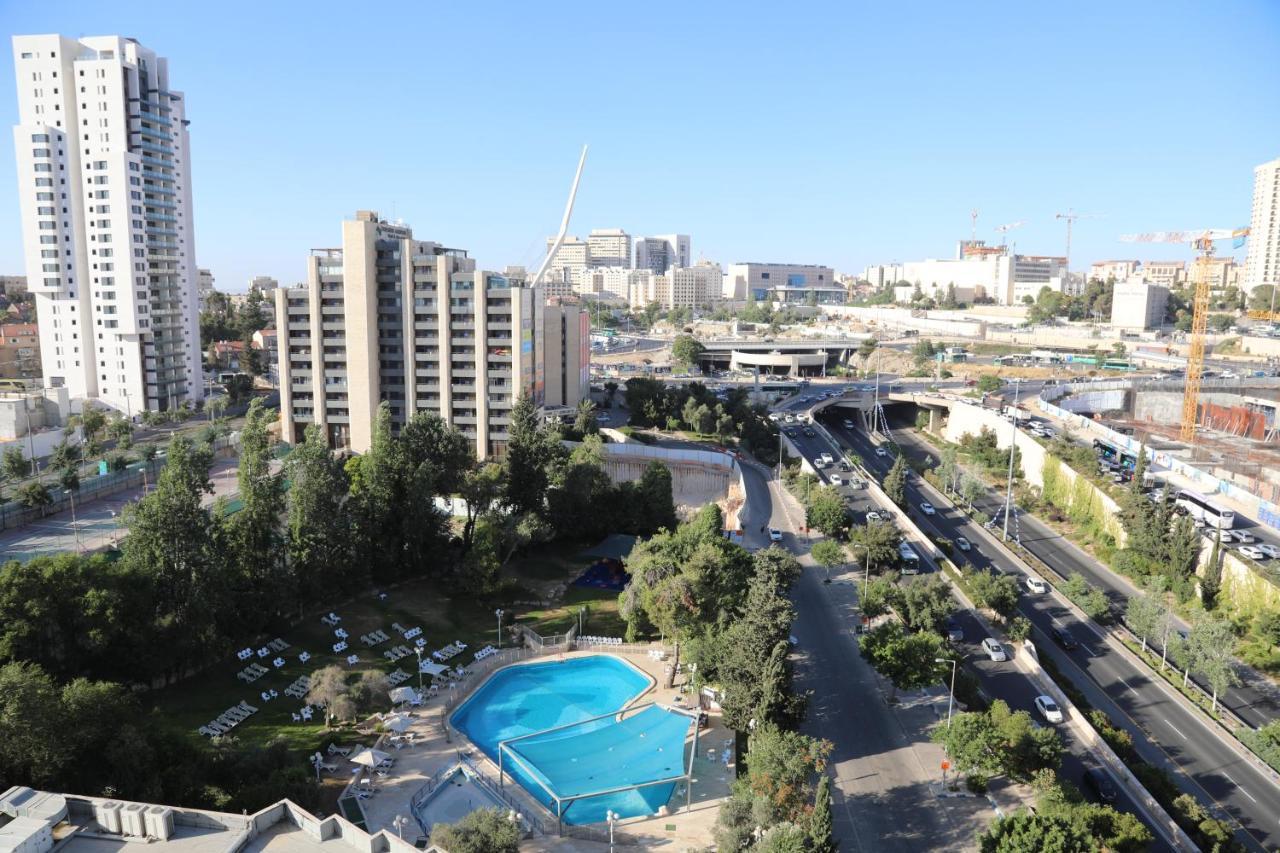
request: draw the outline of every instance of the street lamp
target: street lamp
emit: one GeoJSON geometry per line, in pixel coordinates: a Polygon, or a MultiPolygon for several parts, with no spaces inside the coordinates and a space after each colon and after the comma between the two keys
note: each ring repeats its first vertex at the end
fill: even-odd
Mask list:
{"type": "Polygon", "coordinates": [[[507,820],[515,826],[518,832],[522,832],[523,822],[523,815],[513,809],[508,811],[507,820]]]}
{"type": "Polygon", "coordinates": [[[947,727],[950,727],[954,702],[954,692],[957,664],[957,660],[953,659],[935,659],[935,663],[949,663],[952,668],[952,675],[948,706],[947,727]]]}
{"type": "Polygon", "coordinates": [[[495,615],[497,619],[498,626],[497,631],[497,643],[499,648],[501,648],[501,629],[502,619],[504,612],[501,608],[495,610],[495,615]]]}
{"type": "Polygon", "coordinates": [[[615,824],[619,816],[615,811],[608,810],[606,815],[609,827],[609,835],[610,853],[613,853],[614,847],[614,830],[615,824]]]}
{"type": "Polygon", "coordinates": [[[422,661],[423,647],[415,647],[415,651],[417,656],[418,662],[419,688],[419,694],[421,695],[423,689],[422,678],[422,661]]]}
{"type": "Polygon", "coordinates": [[[1004,510],[1003,541],[1008,542],[1009,515],[1011,507],[1014,461],[1018,423],[1017,418],[1018,391],[1021,378],[1014,378],[1015,386],[1013,408],[1011,415],[1011,427],[1012,431],[1009,452],[1009,460],[1005,503],[1004,510]]]}
{"type": "Polygon", "coordinates": [[[393,825],[396,827],[399,839],[403,840],[403,829],[408,823],[408,819],[401,815],[396,815],[393,821],[393,825]]]}

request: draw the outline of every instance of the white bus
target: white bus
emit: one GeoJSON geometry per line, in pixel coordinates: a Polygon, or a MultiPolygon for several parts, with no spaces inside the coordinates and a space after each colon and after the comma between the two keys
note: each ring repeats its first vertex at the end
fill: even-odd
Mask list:
{"type": "Polygon", "coordinates": [[[1222,507],[1212,502],[1204,496],[1188,490],[1180,490],[1177,495],[1176,504],[1184,508],[1192,518],[1203,520],[1205,526],[1220,529],[1231,529],[1234,525],[1234,511],[1222,507]]]}
{"type": "Polygon", "coordinates": [[[901,566],[901,574],[906,575],[914,575],[919,573],[920,569],[920,560],[918,556],[909,544],[904,541],[900,541],[898,548],[901,566]]]}

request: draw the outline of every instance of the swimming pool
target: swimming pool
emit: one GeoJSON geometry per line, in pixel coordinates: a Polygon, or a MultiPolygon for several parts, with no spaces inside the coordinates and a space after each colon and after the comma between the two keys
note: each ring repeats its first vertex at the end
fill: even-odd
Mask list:
{"type": "MultiPolygon", "coordinates": [[[[503,768],[531,794],[555,813],[555,800],[548,788],[561,799],[683,774],[685,741],[693,720],[685,714],[651,705],[619,722],[613,716],[590,720],[619,710],[652,685],[652,679],[621,660],[604,654],[510,667],[496,673],[452,715],[452,724],[497,763],[499,744],[517,737],[522,739],[508,745],[502,760],[503,768]]],[[[610,809],[625,818],[653,814],[670,799],[675,783],[657,785],[575,800],[565,806],[563,817],[568,824],[602,822],[610,809]]]]}

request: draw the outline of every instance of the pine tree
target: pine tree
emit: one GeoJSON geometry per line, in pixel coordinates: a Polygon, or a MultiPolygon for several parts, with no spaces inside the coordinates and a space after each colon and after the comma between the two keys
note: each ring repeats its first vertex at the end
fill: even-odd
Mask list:
{"type": "Polygon", "coordinates": [[[824,773],[819,782],[814,802],[814,808],[809,820],[809,850],[813,853],[834,853],[837,849],[833,835],[833,826],[831,810],[830,777],[824,773]]]}
{"type": "Polygon", "coordinates": [[[885,492],[894,503],[901,507],[906,507],[906,464],[903,456],[899,454],[896,458],[891,469],[884,479],[883,486],[885,492]]]}

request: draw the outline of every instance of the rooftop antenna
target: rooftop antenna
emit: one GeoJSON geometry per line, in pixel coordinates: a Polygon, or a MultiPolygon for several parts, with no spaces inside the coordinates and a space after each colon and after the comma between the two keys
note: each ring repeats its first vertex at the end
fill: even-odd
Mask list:
{"type": "Polygon", "coordinates": [[[529,284],[531,288],[539,286],[546,271],[554,260],[565,238],[568,229],[579,184],[588,150],[588,146],[584,144],[564,213],[561,225],[552,246],[529,284]]]}
{"type": "Polygon", "coordinates": [[[976,241],[976,222],[979,214],[978,210],[975,208],[970,211],[971,223],[971,241],[976,241]]]}

